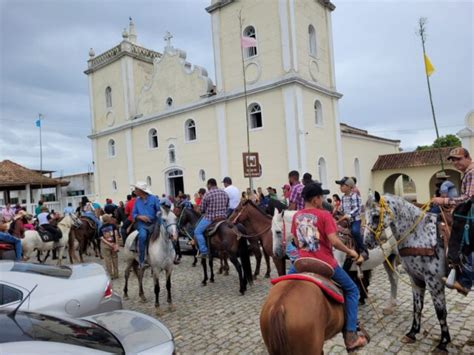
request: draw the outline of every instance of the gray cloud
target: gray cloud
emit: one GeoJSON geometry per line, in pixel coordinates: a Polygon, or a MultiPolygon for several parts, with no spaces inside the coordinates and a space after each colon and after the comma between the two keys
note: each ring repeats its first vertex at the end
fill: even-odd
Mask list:
{"type": "MultiPolygon", "coordinates": [[[[91,163],[90,142],[87,137],[90,131],[90,120],[87,79],[83,72],[86,68],[88,50],[92,46],[98,54],[120,43],[122,29],[127,26],[129,15],[134,18],[140,44],[161,52],[164,45],[162,37],[167,29],[174,34],[173,45],[187,51],[189,61],[206,68],[212,78],[214,74],[210,17],[204,10],[210,0],[156,1],[143,0],[121,1],[0,0],[0,72],[0,159],[8,158],[31,167],[39,167],[39,152],[38,131],[33,124],[39,111],[45,115],[43,128],[44,146],[44,167],[68,173],[86,171],[91,163]]],[[[428,53],[437,70],[431,78],[436,110],[442,133],[454,133],[462,127],[464,115],[473,107],[473,4],[469,1],[393,1],[373,2],[334,0],[337,8],[333,15],[334,44],[338,90],[345,95],[340,102],[341,121],[366,129],[383,136],[402,139],[402,146],[407,147],[430,143],[434,137],[419,39],[414,35],[418,17],[428,16],[428,53]]]]}

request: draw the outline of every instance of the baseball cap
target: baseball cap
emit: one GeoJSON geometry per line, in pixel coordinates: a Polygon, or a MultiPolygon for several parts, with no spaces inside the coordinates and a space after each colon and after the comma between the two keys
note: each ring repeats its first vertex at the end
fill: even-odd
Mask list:
{"type": "Polygon", "coordinates": [[[468,150],[462,147],[458,147],[451,150],[449,155],[447,159],[450,160],[454,158],[459,159],[464,157],[468,157],[470,156],[468,150]]]}
{"type": "Polygon", "coordinates": [[[330,191],[326,189],[323,189],[321,184],[313,183],[309,183],[304,187],[302,191],[302,195],[305,200],[306,201],[311,200],[313,197],[326,195],[330,194],[330,191]]]}
{"type": "Polygon", "coordinates": [[[340,180],[336,180],[335,183],[339,185],[346,185],[352,188],[353,187],[355,186],[355,183],[353,179],[348,177],[344,177],[340,180]]]}
{"type": "Polygon", "coordinates": [[[232,184],[232,180],[231,178],[227,176],[228,177],[224,177],[224,179],[222,181],[223,183],[232,184]]]}

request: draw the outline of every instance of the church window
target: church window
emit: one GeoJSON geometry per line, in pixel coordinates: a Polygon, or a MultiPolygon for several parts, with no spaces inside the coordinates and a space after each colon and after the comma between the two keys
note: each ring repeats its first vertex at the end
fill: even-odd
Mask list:
{"type": "Polygon", "coordinates": [[[166,100],[166,103],[167,107],[171,107],[173,103],[173,99],[170,97],[169,96],[166,100]]]}
{"type": "Polygon", "coordinates": [[[108,142],[108,156],[111,157],[115,157],[116,153],[115,141],[112,139],[111,138],[108,142]]]}
{"type": "Polygon", "coordinates": [[[168,148],[169,162],[170,164],[174,164],[176,162],[176,158],[175,147],[173,144],[170,144],[168,148]]]}
{"type": "Polygon", "coordinates": [[[327,186],[327,168],[325,159],[322,156],[318,161],[318,170],[319,180],[322,184],[324,186],[322,187],[327,186]]]}
{"type": "Polygon", "coordinates": [[[263,127],[263,122],[261,108],[259,104],[255,103],[249,105],[248,111],[249,113],[249,123],[250,129],[254,129],[263,127]]]}
{"type": "MultiPolygon", "coordinates": [[[[253,38],[256,40],[257,40],[255,28],[253,26],[249,26],[245,28],[243,32],[243,36],[253,38]]],[[[253,57],[257,55],[257,47],[250,47],[248,48],[244,48],[244,55],[246,59],[253,57]]]]}
{"type": "Polygon", "coordinates": [[[323,122],[322,112],[322,108],[321,104],[319,100],[317,100],[314,102],[315,120],[315,124],[318,126],[322,126],[323,122]]]}
{"type": "Polygon", "coordinates": [[[106,101],[106,106],[107,108],[111,108],[112,106],[112,90],[110,86],[108,86],[105,91],[106,101]]]}
{"type": "Polygon", "coordinates": [[[193,119],[188,119],[185,124],[185,137],[187,142],[193,141],[196,140],[197,136],[196,135],[196,125],[193,119]]]}
{"type": "Polygon", "coordinates": [[[199,177],[200,181],[204,181],[202,182],[206,181],[206,174],[204,170],[202,169],[200,169],[199,172],[199,177]]]}
{"type": "Polygon", "coordinates": [[[314,25],[309,25],[308,31],[309,47],[309,54],[312,56],[316,57],[317,53],[317,47],[316,32],[313,26],[314,25]]]}
{"type": "Polygon", "coordinates": [[[152,186],[152,180],[150,176],[147,176],[146,181],[146,182],[149,188],[150,187],[152,186]]]}
{"type": "Polygon", "coordinates": [[[113,180],[112,183],[112,191],[115,191],[113,192],[117,191],[117,184],[116,180],[113,180]]]}
{"type": "Polygon", "coordinates": [[[153,128],[151,129],[150,129],[148,133],[149,137],[149,148],[158,148],[158,139],[157,130],[153,128]]]}

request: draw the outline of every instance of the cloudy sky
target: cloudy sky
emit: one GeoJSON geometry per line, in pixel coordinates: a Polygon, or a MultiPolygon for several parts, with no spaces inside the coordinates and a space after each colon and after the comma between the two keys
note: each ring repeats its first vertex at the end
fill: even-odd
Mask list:
{"type": "MultiPolygon", "coordinates": [[[[100,0],[0,0],[0,160],[11,159],[32,168],[39,168],[39,134],[33,123],[40,112],[44,114],[43,131],[43,167],[64,174],[88,171],[92,161],[90,143],[87,136],[90,132],[90,120],[87,79],[83,72],[86,68],[89,48],[94,47],[96,55],[120,43],[122,29],[127,26],[129,16],[133,17],[136,25],[139,44],[162,52],[164,44],[162,36],[168,30],[174,35],[173,46],[186,50],[189,62],[206,67],[213,79],[214,73],[211,39],[210,17],[204,9],[211,0],[100,0]]],[[[379,1],[333,0],[337,8],[333,13],[333,24],[337,88],[344,96],[340,101],[340,121],[365,129],[374,134],[402,140],[402,147],[408,151],[421,144],[430,144],[435,137],[424,74],[420,40],[415,34],[418,17],[428,17],[428,54],[437,71],[430,77],[440,134],[455,133],[462,128],[465,115],[474,108],[474,73],[474,7],[472,1],[439,0],[379,1]]]]}

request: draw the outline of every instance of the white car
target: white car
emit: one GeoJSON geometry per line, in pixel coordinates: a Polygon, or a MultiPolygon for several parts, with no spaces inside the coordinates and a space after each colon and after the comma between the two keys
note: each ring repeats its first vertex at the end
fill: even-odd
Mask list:
{"type": "Polygon", "coordinates": [[[120,296],[113,292],[109,278],[101,265],[93,263],[64,266],[56,266],[1,260],[0,265],[0,310],[14,309],[33,288],[37,285],[35,290],[21,308],[23,311],[38,312],[51,315],[76,318],[116,310],[122,309],[122,301],[120,296]]]}

